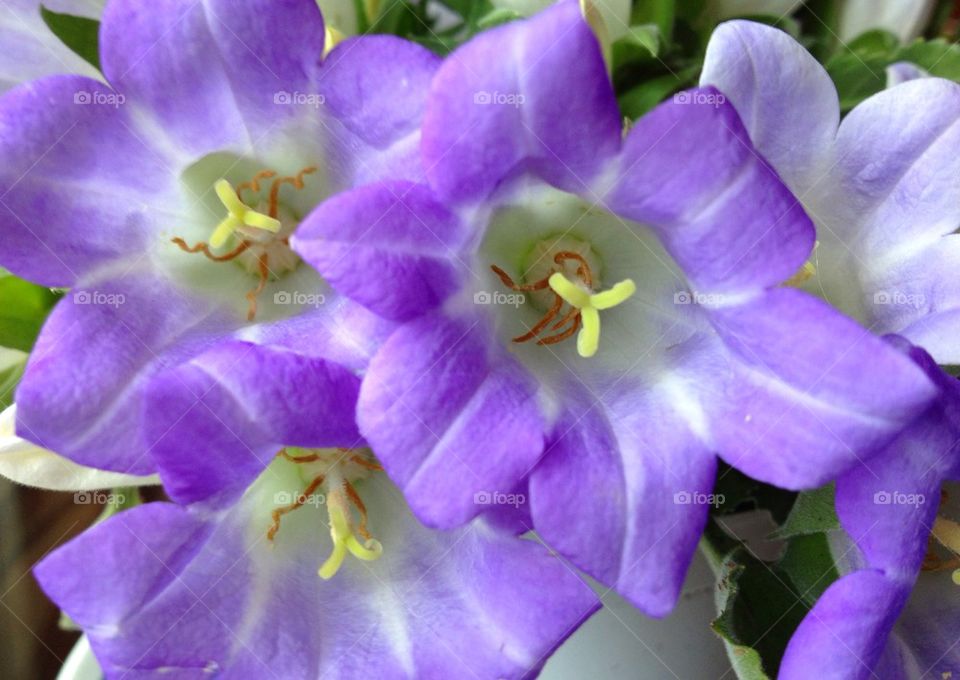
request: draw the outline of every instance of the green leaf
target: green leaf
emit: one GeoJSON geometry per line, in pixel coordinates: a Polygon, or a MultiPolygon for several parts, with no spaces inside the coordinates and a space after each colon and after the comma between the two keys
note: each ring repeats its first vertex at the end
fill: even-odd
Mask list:
{"type": "Polygon", "coordinates": [[[807,611],[801,598],[785,573],[754,558],[739,547],[722,558],[717,586],[718,617],[711,625],[727,646],[730,658],[739,678],[747,680],[766,680],[775,676],[789,639],[807,611]]]}
{"type": "Polygon", "coordinates": [[[655,107],[670,95],[684,87],[684,83],[671,73],[641,83],[617,98],[621,111],[625,117],[631,120],[637,119],[655,107]]]}
{"type": "Polygon", "coordinates": [[[512,9],[500,7],[492,10],[477,20],[475,25],[478,30],[486,30],[521,18],[520,14],[512,9]]]}
{"type": "Polygon", "coordinates": [[[44,321],[58,296],[48,289],[28,282],[12,275],[0,276],[0,346],[11,348],[27,352],[31,350],[35,340],[44,321]]]}
{"type": "Polygon", "coordinates": [[[825,62],[841,44],[838,36],[840,19],[841,3],[836,0],[807,0],[795,14],[799,23],[803,26],[808,37],[810,51],[820,62],[825,62]]]}
{"type": "Polygon", "coordinates": [[[88,18],[54,12],[41,5],[41,16],[48,27],[64,44],[85,60],[100,70],[98,43],[99,22],[88,18]]]}
{"type": "Polygon", "coordinates": [[[895,53],[900,48],[900,42],[896,35],[888,31],[880,29],[874,29],[864,33],[845,45],[844,51],[866,57],[878,56],[887,57],[895,53]]]}
{"type": "Polygon", "coordinates": [[[652,24],[658,27],[659,35],[663,37],[664,42],[668,43],[672,41],[674,23],[676,16],[676,0],[645,0],[634,4],[630,21],[631,26],[652,24]]]}
{"type": "Polygon", "coordinates": [[[839,576],[825,533],[798,536],[790,540],[786,551],[778,563],[778,568],[787,575],[808,608],[812,607],[823,593],[839,576]]]}
{"type": "Polygon", "coordinates": [[[0,410],[4,410],[13,403],[15,390],[22,376],[26,363],[27,355],[14,350],[0,348],[0,410]]]}
{"type": "Polygon", "coordinates": [[[906,47],[900,47],[897,37],[885,31],[873,30],[860,36],[827,62],[826,67],[840,94],[841,108],[845,113],[868,97],[884,89],[887,81],[886,68],[895,62],[909,62],[915,64],[934,76],[960,82],[960,45],[952,44],[942,39],[929,41],[919,40],[906,47]]]}
{"type": "Polygon", "coordinates": [[[739,579],[746,567],[733,560],[723,561],[718,577],[715,599],[719,617],[712,622],[711,627],[724,643],[730,660],[737,677],[741,680],[771,680],[763,669],[763,664],[758,651],[747,645],[740,643],[734,627],[734,608],[739,592],[739,579]]]}
{"type": "Polygon", "coordinates": [[[798,537],[791,541],[786,554],[773,566],[755,559],[742,548],[735,548],[714,563],[717,576],[716,604],[719,615],[711,626],[724,642],[737,677],[743,680],[767,680],[775,676],[785,648],[800,622],[823,592],[838,576],[825,534],[798,537]]]}
{"type": "Polygon", "coordinates": [[[771,539],[787,539],[799,536],[804,536],[832,531],[840,528],[834,505],[835,487],[832,483],[813,491],[800,493],[797,498],[786,520],[778,530],[772,534],[771,539]]]}
{"type": "Polygon", "coordinates": [[[843,47],[843,50],[829,60],[825,66],[838,90],[842,111],[848,111],[865,99],[885,88],[887,82],[886,67],[895,61],[899,50],[899,40],[894,34],[881,30],[873,30],[865,33],[843,47]]]}
{"type": "Polygon", "coordinates": [[[722,462],[718,472],[714,493],[724,497],[724,503],[711,513],[723,515],[751,509],[767,509],[775,521],[780,525],[785,521],[795,502],[797,494],[756,481],[722,462]]]}
{"type": "Polygon", "coordinates": [[[896,57],[896,61],[906,61],[916,64],[934,76],[941,77],[955,81],[960,83],[960,45],[949,43],[941,38],[933,41],[918,41],[902,49],[896,57]]]}
{"type": "Polygon", "coordinates": [[[655,25],[631,26],[625,35],[613,42],[612,46],[613,64],[614,71],[630,61],[639,61],[652,59],[658,56],[661,47],[659,30],[655,25]]]}
{"type": "Polygon", "coordinates": [[[886,85],[886,68],[890,62],[889,56],[862,56],[848,51],[833,58],[826,64],[826,68],[838,91],[842,111],[847,112],[867,98],[883,90],[886,85]]]}
{"type": "Polygon", "coordinates": [[[834,527],[837,522],[833,509],[834,487],[828,486],[813,492],[800,494],[787,520],[778,532],[791,536],[781,557],[774,562],[763,562],[747,551],[740,540],[729,535],[712,519],[706,527],[700,546],[718,577],[716,598],[718,617],[713,623],[713,629],[722,639],[738,677],[744,680],[765,680],[776,677],[784,650],[797,627],[823,593],[839,577],[826,533],[813,531],[814,527],[834,527]]]}

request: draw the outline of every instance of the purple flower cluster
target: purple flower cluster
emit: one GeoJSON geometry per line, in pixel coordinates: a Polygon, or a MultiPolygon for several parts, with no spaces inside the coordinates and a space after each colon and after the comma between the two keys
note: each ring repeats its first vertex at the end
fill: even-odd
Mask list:
{"type": "Polygon", "coordinates": [[[86,633],[107,677],[459,677],[526,677],[601,603],[580,570],[654,617],[671,612],[707,518],[719,460],[767,484],[800,491],[837,480],[837,511],[862,560],[827,592],[799,629],[783,661],[783,677],[850,677],[865,677],[892,660],[883,648],[916,577],[937,508],[874,503],[880,491],[938,497],[942,481],[960,476],[960,387],[934,363],[956,363],[960,290],[952,285],[960,210],[960,86],[928,77],[906,82],[867,101],[840,122],[836,91],[820,65],[783,32],[744,21],[722,25],[710,43],[701,87],[677,95],[625,128],[598,41],[574,0],[563,0],[534,17],[483,32],[444,59],[399,38],[371,35],[348,39],[324,55],[324,23],[314,0],[111,0],[103,16],[100,43],[104,81],[61,74],[26,83],[0,97],[0,266],[45,286],[71,288],[43,329],[17,394],[17,434],[82,465],[119,473],[159,475],[170,502],[147,503],[102,522],[43,560],[35,571],[44,589],[86,633]]]}

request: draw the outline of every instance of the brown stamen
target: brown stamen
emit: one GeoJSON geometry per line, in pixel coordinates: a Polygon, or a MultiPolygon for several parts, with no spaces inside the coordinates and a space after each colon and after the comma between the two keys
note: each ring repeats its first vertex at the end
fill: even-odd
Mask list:
{"type": "Polygon", "coordinates": [[[344,480],[343,487],[347,496],[358,512],[360,519],[359,525],[356,527],[357,531],[364,539],[369,540],[373,538],[367,528],[368,517],[366,508],[358,493],[349,481],[344,480]]]}
{"type": "Polygon", "coordinates": [[[510,276],[502,269],[495,265],[491,265],[491,268],[498,276],[505,285],[515,291],[520,292],[527,292],[543,290],[549,287],[549,276],[535,283],[522,285],[516,284],[510,276]]]}
{"type": "Polygon", "coordinates": [[[250,181],[239,184],[236,188],[236,193],[239,199],[243,202],[242,191],[246,190],[250,190],[258,194],[260,193],[261,189],[259,182],[260,179],[267,179],[276,175],[276,172],[271,170],[262,170],[255,175],[250,181]]]}
{"type": "Polygon", "coordinates": [[[235,248],[231,251],[223,255],[216,255],[211,252],[207,243],[201,242],[191,247],[182,238],[174,237],[171,241],[183,250],[189,253],[194,253],[201,252],[209,259],[216,262],[221,262],[233,260],[244,252],[250,247],[251,243],[247,241],[243,241],[235,248]]]}
{"type": "Polygon", "coordinates": [[[560,311],[564,303],[563,299],[559,296],[555,296],[554,303],[543,318],[526,333],[520,336],[513,338],[513,342],[520,343],[525,342],[534,338],[553,320],[560,311]]]}
{"type": "MultiPolygon", "coordinates": [[[[254,253],[261,249],[266,250],[265,244],[244,238],[232,251],[222,255],[216,255],[210,249],[208,244],[202,242],[190,247],[181,237],[173,237],[171,241],[187,253],[201,253],[209,259],[216,262],[232,261],[251,248],[257,248],[254,253]]],[[[271,185],[268,198],[269,206],[269,216],[278,219],[280,186],[288,184],[299,190],[304,188],[303,176],[317,171],[316,166],[309,166],[293,176],[281,177],[274,180],[271,185]]],[[[269,280],[270,270],[267,251],[257,256],[257,269],[258,281],[256,286],[245,294],[248,304],[247,321],[253,321],[256,315],[258,306],[257,299],[269,280]]],[[[249,191],[260,194],[262,190],[261,180],[273,178],[277,173],[272,170],[260,170],[251,180],[239,184],[236,188],[237,197],[243,202],[243,191],[249,191]]],[[[289,234],[275,239],[285,245],[289,245],[289,234]]],[[[252,202],[244,202],[249,206],[252,202]]]]}
{"type": "Polygon", "coordinates": [[[267,539],[272,542],[280,527],[281,517],[292,512],[306,504],[307,500],[324,481],[324,475],[317,475],[308,485],[301,494],[297,496],[293,503],[283,507],[274,509],[271,513],[272,523],[267,532],[267,539]]]}
{"type": "Polygon", "coordinates": [[[288,176],[279,178],[273,181],[269,194],[268,213],[270,217],[278,218],[278,209],[279,191],[281,186],[286,183],[292,184],[298,190],[302,190],[304,187],[303,175],[307,174],[311,174],[318,169],[313,166],[301,170],[296,176],[288,176]]]}
{"type": "Polygon", "coordinates": [[[538,340],[537,345],[550,345],[558,343],[570,337],[576,333],[580,326],[581,322],[581,317],[578,310],[578,314],[574,317],[573,322],[566,330],[559,334],[538,340]]]}
{"type": "Polygon", "coordinates": [[[554,260],[556,263],[562,265],[563,262],[571,259],[579,262],[577,274],[588,288],[593,288],[593,279],[591,270],[585,258],[579,254],[571,251],[561,251],[555,255],[554,260]]]}
{"type": "MultiPolygon", "coordinates": [[[[549,330],[561,332],[554,335],[538,339],[537,344],[543,346],[556,344],[576,334],[581,324],[580,310],[572,306],[562,317],[551,326],[549,330]]],[[[562,310],[565,301],[554,292],[555,298],[551,306],[544,315],[528,332],[513,338],[513,342],[522,343],[538,338],[562,310]]],[[[576,274],[587,288],[593,288],[594,278],[589,264],[583,256],[573,251],[560,251],[554,255],[554,262],[562,267],[566,261],[572,260],[578,263],[576,274]]],[[[550,276],[558,270],[553,270],[547,277],[530,284],[518,284],[501,268],[495,265],[491,265],[492,270],[509,289],[519,292],[528,292],[548,289],[550,276]]]]}
{"type": "Polygon", "coordinates": [[[286,449],[281,449],[277,455],[289,461],[296,463],[306,463],[320,461],[320,454],[309,454],[301,456],[294,456],[288,453],[286,449]]]}
{"type": "Polygon", "coordinates": [[[383,468],[377,463],[357,454],[353,454],[350,458],[351,461],[371,471],[383,471],[383,468]]]}
{"type": "Polygon", "coordinates": [[[571,309],[556,323],[551,327],[551,330],[558,330],[575,318],[579,316],[580,310],[575,307],[571,307],[571,309]]]}
{"type": "Polygon", "coordinates": [[[253,321],[256,315],[257,309],[257,298],[264,289],[269,278],[268,255],[265,253],[258,258],[258,264],[259,278],[257,286],[246,294],[246,298],[249,304],[247,318],[248,321],[253,321]]]}

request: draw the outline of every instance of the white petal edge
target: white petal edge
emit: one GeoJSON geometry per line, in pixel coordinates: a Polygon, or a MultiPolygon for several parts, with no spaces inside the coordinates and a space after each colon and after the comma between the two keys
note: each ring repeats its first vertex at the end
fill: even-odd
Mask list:
{"type": "Polygon", "coordinates": [[[16,404],[0,412],[0,475],[19,484],[56,491],[83,491],[128,486],[144,486],[160,484],[158,475],[138,476],[105,471],[79,465],[58,454],[35,445],[15,435],[16,404]]]}

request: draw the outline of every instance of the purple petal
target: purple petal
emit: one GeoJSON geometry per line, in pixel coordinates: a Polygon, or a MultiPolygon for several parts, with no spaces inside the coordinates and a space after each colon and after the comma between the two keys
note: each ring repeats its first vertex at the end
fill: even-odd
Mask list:
{"type": "Polygon", "coordinates": [[[152,376],[212,342],[232,326],[211,304],[184,297],[183,292],[158,276],[139,272],[114,281],[73,289],[55,308],[39,337],[17,393],[19,435],[83,465],[132,474],[147,474],[155,470],[141,438],[144,425],[143,391],[152,376]]]}
{"type": "Polygon", "coordinates": [[[155,228],[161,211],[167,212],[177,190],[166,160],[146,145],[134,130],[128,109],[111,89],[98,82],[78,76],[56,76],[13,90],[0,99],[0,156],[4,158],[0,171],[0,227],[4,235],[0,264],[25,278],[48,286],[71,286],[84,274],[116,258],[142,256],[149,230],[155,228]]]}
{"type": "Polygon", "coordinates": [[[887,82],[886,87],[890,88],[905,82],[922,78],[930,77],[929,73],[915,64],[908,62],[898,62],[886,67],[887,82]]]}
{"type": "Polygon", "coordinates": [[[464,230],[457,217],[437,201],[428,187],[407,182],[382,182],[336,195],[311,213],[298,230],[291,242],[295,250],[341,293],[348,296],[386,318],[403,321],[416,317],[436,307],[455,291],[467,272],[458,270],[458,251],[464,230]]]}
{"type": "Polygon", "coordinates": [[[946,151],[960,144],[960,85],[932,77],[906,83],[876,95],[859,106],[842,122],[837,141],[838,163],[833,192],[824,200],[831,208],[825,247],[856,253],[855,260],[835,265],[843,273],[853,264],[861,269],[867,318],[878,322],[881,331],[900,333],[929,348],[940,362],[951,362],[957,353],[948,339],[958,331],[955,312],[960,308],[960,286],[954,285],[952,273],[960,264],[960,242],[954,233],[960,221],[960,186],[949,179],[960,172],[960,159],[946,151]]]}
{"type": "MultiPolygon", "coordinates": [[[[925,348],[940,361],[947,365],[953,365],[960,364],[960,348],[956,341],[957,333],[960,326],[960,308],[933,313],[918,319],[902,330],[903,335],[920,346],[925,348]]],[[[950,274],[955,270],[951,267],[950,274]]]]}
{"type": "Polygon", "coordinates": [[[671,409],[669,396],[651,391],[638,401],[638,390],[618,389],[619,399],[605,394],[602,404],[585,394],[583,403],[558,421],[543,460],[533,472],[530,484],[535,527],[547,543],[583,570],[616,590],[651,616],[665,616],[674,606],[706,520],[716,467],[715,455],[689,431],[689,426],[671,409]]]}
{"type": "Polygon", "coordinates": [[[238,339],[262,345],[271,345],[287,349],[305,356],[322,358],[349,368],[358,374],[363,371],[376,351],[394,329],[396,325],[374,314],[360,305],[354,304],[343,298],[327,294],[323,304],[312,310],[305,309],[295,316],[246,328],[237,334],[238,339]]]}
{"type": "Polygon", "coordinates": [[[866,570],[856,572],[843,577],[828,588],[805,618],[791,639],[784,654],[778,677],[782,680],[807,680],[813,676],[821,680],[859,680],[874,677],[873,669],[883,652],[887,636],[892,628],[907,595],[906,590],[879,572],[866,570]]]}
{"type": "Polygon", "coordinates": [[[510,492],[535,463],[543,449],[543,423],[536,400],[537,382],[509,355],[492,345],[491,331],[480,317],[455,320],[432,314],[398,328],[374,358],[362,383],[357,422],[391,478],[403,489],[416,515],[429,526],[450,527],[463,523],[483,510],[483,494],[510,492]]]}
{"type": "Polygon", "coordinates": [[[875,336],[812,297],[792,289],[778,289],[743,305],[712,310],[711,317],[724,342],[734,351],[728,354],[730,381],[705,403],[713,413],[714,441],[725,460],[755,478],[790,489],[818,487],[885,444],[926,407],[936,394],[932,383],[913,362],[875,336]]]}
{"type": "Polygon", "coordinates": [[[924,371],[941,392],[938,399],[924,414],[909,425],[882,453],[853,468],[838,479],[836,491],[837,513],[845,530],[856,543],[868,566],[884,570],[889,576],[913,583],[927,550],[927,541],[939,508],[941,485],[960,462],[960,382],[943,372],[923,350],[906,346],[901,347],[924,371]]]}
{"type": "Polygon", "coordinates": [[[621,119],[596,37],[581,15],[577,1],[565,0],[533,17],[482,33],[446,58],[433,81],[424,124],[422,150],[430,182],[443,197],[455,201],[482,200],[509,176],[524,170],[534,170],[561,187],[580,191],[591,180],[620,146],[621,119]]]}
{"type": "Polygon", "coordinates": [[[714,86],[727,97],[739,113],[757,151],[765,157],[792,190],[802,196],[825,177],[832,163],[833,144],[839,122],[839,104],[836,88],[825,70],[810,53],[785,32],[762,24],[746,21],[730,21],[718,27],[710,38],[700,84],[714,86]]]}
{"type": "Polygon", "coordinates": [[[898,680],[915,677],[917,667],[928,676],[943,678],[960,669],[960,647],[956,644],[960,627],[960,608],[955,597],[956,587],[949,569],[937,572],[921,573],[901,614],[890,640],[887,657],[892,657],[892,665],[885,657],[880,663],[894,666],[902,675],[898,676],[883,666],[877,668],[878,675],[886,671],[898,680]]]}
{"type": "Polygon", "coordinates": [[[802,207],[753,148],[734,108],[710,88],[682,93],[638,121],[626,140],[617,179],[606,200],[611,211],[653,227],[697,291],[735,294],[775,285],[793,276],[807,258],[814,244],[814,228],[802,207]]]}
{"type": "Polygon", "coordinates": [[[277,95],[312,92],[309,84],[320,61],[323,44],[324,26],[317,4],[300,0],[251,0],[240,4],[230,0],[207,0],[187,5],[177,0],[158,0],[145,5],[137,0],[112,0],[104,12],[100,34],[101,62],[107,79],[169,136],[178,149],[195,157],[225,148],[246,149],[258,143],[284,119],[298,114],[301,107],[278,105],[277,95]],[[190,96],[171,96],[186,91],[190,96]]]}
{"type": "Polygon", "coordinates": [[[953,232],[960,220],[960,187],[948,177],[960,171],[960,160],[946,150],[960,143],[960,85],[936,77],[909,82],[875,95],[854,109],[843,121],[837,137],[838,174],[840,178],[835,192],[845,197],[840,215],[855,219],[851,225],[830,224],[842,236],[854,237],[860,229],[870,255],[877,250],[916,245],[917,240],[933,239],[953,232]]]}
{"type": "Polygon", "coordinates": [[[437,55],[411,42],[389,35],[372,35],[344,40],[327,57],[317,79],[319,90],[329,111],[346,129],[372,146],[383,149],[418,131],[424,112],[430,80],[442,61],[437,55]]]}
{"type": "Polygon", "coordinates": [[[283,446],[355,448],[362,443],[353,418],[360,380],[348,369],[321,359],[303,356],[290,351],[240,342],[224,343],[151,380],[147,397],[147,439],[168,495],[180,503],[233,500],[266,468],[283,446]]]}
{"type": "Polygon", "coordinates": [[[149,504],[121,514],[97,526],[47,557],[35,570],[42,587],[85,630],[108,678],[154,676],[164,670],[188,677],[216,670],[227,677],[452,677],[463,672],[480,677],[520,678],[537,670],[551,650],[599,605],[596,596],[569,568],[538,545],[473,525],[452,533],[429,531],[416,522],[397,491],[380,476],[360,488],[370,514],[370,529],[384,545],[383,558],[369,564],[350,559],[329,582],[316,577],[316,566],[329,555],[330,544],[321,509],[309,505],[285,518],[272,546],[263,539],[279,489],[299,493],[297,475],[267,473],[238,506],[203,519],[170,504],[149,504]]]}

